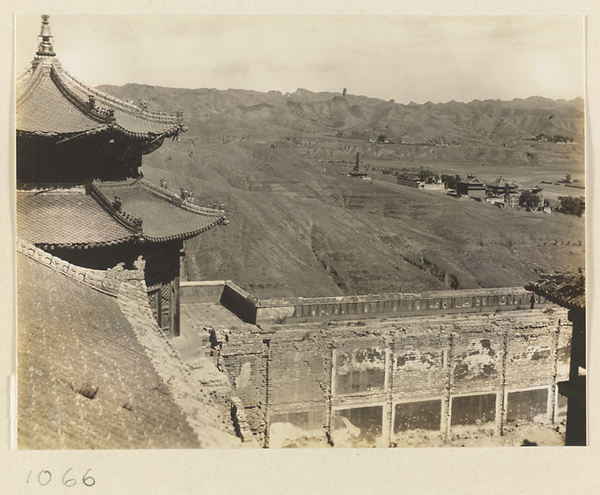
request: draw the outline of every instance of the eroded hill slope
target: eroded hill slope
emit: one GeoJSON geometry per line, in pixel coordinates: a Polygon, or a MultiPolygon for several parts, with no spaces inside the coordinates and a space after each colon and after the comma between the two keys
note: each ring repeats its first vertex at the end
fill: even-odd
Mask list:
{"type": "Polygon", "coordinates": [[[574,216],[503,210],[490,205],[451,198],[442,193],[418,191],[394,184],[393,177],[372,170],[372,182],[346,176],[358,150],[371,168],[431,167],[440,170],[485,165],[495,170],[518,170],[521,176],[558,178],[582,172],[582,147],[525,140],[541,132],[580,136],[581,102],[558,102],[536,98],[521,101],[402,105],[361,97],[333,98],[337,96],[299,91],[290,95],[233,90],[184,90],[131,85],[120,88],[103,88],[120,97],[149,100],[153,106],[171,109],[184,108],[189,130],[176,142],[169,142],[144,159],[143,174],[152,181],[167,180],[171,189],[185,188],[208,204],[224,204],[231,223],[188,242],[185,264],[189,279],[232,279],[258,296],[357,294],[390,291],[414,292],[447,288],[518,286],[537,278],[539,273],[583,266],[584,221],[574,216]],[[379,145],[367,142],[366,136],[373,137],[383,128],[389,137],[424,142],[442,135],[460,145],[402,144],[379,145]]]}

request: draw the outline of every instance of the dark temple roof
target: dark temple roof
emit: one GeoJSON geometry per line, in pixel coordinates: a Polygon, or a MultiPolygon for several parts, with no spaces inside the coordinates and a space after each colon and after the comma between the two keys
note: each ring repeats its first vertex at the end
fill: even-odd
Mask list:
{"type": "Polygon", "coordinates": [[[90,87],[79,81],[64,70],[56,57],[48,19],[46,15],[42,24],[39,49],[34,59],[17,80],[16,108],[17,112],[16,127],[19,134],[56,135],[88,134],[108,131],[120,133],[134,139],[156,139],[175,135],[184,129],[181,112],[174,114],[148,111],[145,107],[113,97],[90,87]]]}
{"type": "Polygon", "coordinates": [[[128,181],[114,182],[94,182],[93,187],[109,200],[120,199],[123,211],[132,216],[142,221],[142,231],[145,239],[153,241],[163,241],[175,239],[187,239],[203,232],[223,222],[225,218],[223,211],[199,206],[190,201],[186,200],[164,188],[158,187],[143,179],[133,179],[128,181]]]}
{"type": "Polygon", "coordinates": [[[500,177],[493,182],[487,185],[492,189],[496,190],[500,190],[511,191],[518,188],[518,184],[510,183],[506,181],[500,177]]]}
{"type": "Polygon", "coordinates": [[[123,243],[134,239],[135,235],[131,230],[116,221],[92,196],[88,195],[83,187],[66,190],[34,191],[17,191],[17,224],[18,236],[37,245],[51,245],[59,247],[72,246],[74,247],[88,245],[96,246],[123,243]]]}
{"type": "Polygon", "coordinates": [[[555,303],[570,309],[585,309],[586,305],[585,286],[585,276],[582,271],[578,273],[557,274],[546,276],[535,283],[526,286],[527,289],[545,297],[555,303]]]}
{"type": "Polygon", "coordinates": [[[468,189],[475,188],[481,188],[485,187],[483,183],[474,176],[468,176],[468,177],[458,182],[461,184],[466,185],[470,188],[468,189]]]}
{"type": "Polygon", "coordinates": [[[89,87],[78,81],[67,73],[56,59],[34,62],[18,81],[16,111],[17,109],[16,127],[18,132],[27,134],[48,135],[91,133],[114,131],[124,134],[132,138],[143,139],[173,136],[183,129],[182,116],[148,111],[139,107],[132,103],[125,102],[89,87]]]}
{"type": "Polygon", "coordinates": [[[223,211],[201,207],[166,190],[153,185],[144,180],[130,180],[124,182],[94,183],[87,187],[77,187],[69,189],[17,191],[17,228],[18,236],[38,246],[70,247],[77,248],[112,245],[135,241],[142,242],[162,242],[188,239],[222,223],[225,219],[223,211]]]}

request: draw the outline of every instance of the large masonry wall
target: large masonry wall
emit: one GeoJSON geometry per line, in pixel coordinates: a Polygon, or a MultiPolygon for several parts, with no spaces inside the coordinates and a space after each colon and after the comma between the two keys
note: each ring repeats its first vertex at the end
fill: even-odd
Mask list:
{"type": "Polygon", "coordinates": [[[557,307],[506,312],[378,319],[296,323],[256,327],[256,332],[238,333],[234,328],[220,349],[220,357],[245,408],[251,428],[270,446],[313,446],[319,444],[341,446],[403,445],[416,436],[426,442],[433,439],[442,441],[465,429],[499,436],[512,422],[533,421],[549,424],[556,420],[557,408],[556,382],[567,377],[571,328],[566,311],[557,307]]]}

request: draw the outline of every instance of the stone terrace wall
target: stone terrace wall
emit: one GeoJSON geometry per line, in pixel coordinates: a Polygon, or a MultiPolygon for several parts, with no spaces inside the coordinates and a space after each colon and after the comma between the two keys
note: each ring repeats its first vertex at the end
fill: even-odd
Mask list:
{"type": "Polygon", "coordinates": [[[553,423],[561,412],[557,404],[556,382],[567,377],[571,328],[565,309],[548,308],[495,313],[396,318],[271,325],[254,334],[233,334],[221,349],[221,357],[238,395],[249,412],[249,420],[256,431],[264,435],[264,443],[271,446],[314,446],[319,444],[341,446],[405,445],[410,442],[442,441],[465,429],[496,436],[520,421],[553,423]]]}
{"type": "Polygon", "coordinates": [[[453,313],[488,312],[530,308],[532,301],[535,307],[546,306],[550,304],[546,299],[520,287],[510,287],[509,288],[442,291],[435,291],[419,294],[392,293],[352,296],[272,299],[257,301],[256,308],[256,323],[261,324],[291,320],[307,321],[328,319],[345,319],[375,317],[382,315],[399,315],[403,316],[422,315],[431,315],[453,313]]]}
{"type": "Polygon", "coordinates": [[[229,280],[223,281],[191,282],[182,282],[181,289],[182,303],[210,303],[219,302],[233,313],[246,322],[261,325],[284,322],[289,320],[306,321],[317,321],[327,319],[347,319],[377,317],[383,315],[413,316],[418,315],[436,315],[456,313],[507,311],[530,308],[532,303],[537,307],[548,307],[552,304],[544,298],[520,287],[447,291],[435,291],[419,294],[393,293],[350,296],[303,298],[302,297],[259,300],[229,280]]]}
{"type": "Polygon", "coordinates": [[[229,280],[223,280],[221,281],[201,281],[183,282],[180,284],[181,304],[206,303],[220,303],[226,308],[245,322],[252,323],[256,323],[256,308],[259,300],[229,280]]]}

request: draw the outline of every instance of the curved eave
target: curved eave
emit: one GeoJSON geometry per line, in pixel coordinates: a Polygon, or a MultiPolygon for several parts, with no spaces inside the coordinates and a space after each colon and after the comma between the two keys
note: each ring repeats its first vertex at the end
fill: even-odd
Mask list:
{"type": "Polygon", "coordinates": [[[74,138],[93,135],[101,133],[110,131],[111,127],[105,124],[88,130],[79,132],[61,133],[54,132],[48,131],[29,131],[17,129],[17,136],[30,137],[36,136],[38,137],[61,138],[67,140],[74,138]]]}
{"type": "Polygon", "coordinates": [[[69,87],[73,93],[78,93],[81,99],[91,95],[99,99],[99,103],[106,107],[125,112],[139,117],[151,122],[176,125],[183,125],[182,115],[178,114],[152,111],[140,108],[135,103],[127,102],[84,84],[69,73],[61,66],[57,64],[56,72],[61,78],[64,84],[69,87]]]}
{"type": "Polygon", "coordinates": [[[223,223],[225,219],[224,217],[219,217],[218,219],[211,223],[199,229],[189,232],[175,235],[160,237],[155,237],[143,235],[143,239],[148,242],[155,243],[159,243],[176,241],[180,240],[184,241],[194,237],[203,233],[223,223]]]}
{"type": "Polygon", "coordinates": [[[143,133],[132,131],[116,123],[109,126],[109,129],[114,130],[130,138],[141,140],[151,140],[153,141],[170,137],[177,135],[181,131],[181,127],[178,125],[172,128],[159,133],[151,132],[143,133]]]}
{"type": "MultiPolygon", "coordinates": [[[[99,134],[104,133],[111,135],[118,134],[125,136],[128,138],[146,142],[149,144],[157,142],[159,148],[164,139],[176,135],[180,132],[180,128],[174,128],[166,132],[158,134],[150,133],[138,133],[130,131],[118,125],[105,125],[107,124],[81,132],[60,133],[48,131],[29,131],[17,129],[17,136],[22,137],[33,137],[56,138],[66,141],[99,134]]],[[[156,148],[151,148],[152,151],[156,148]]]]}
{"type": "Polygon", "coordinates": [[[176,135],[185,130],[182,113],[172,114],[149,111],[130,102],[126,102],[83,84],[64,70],[57,59],[35,62],[22,72],[17,89],[16,108],[18,113],[20,109],[34,93],[42,82],[49,79],[68,102],[72,105],[88,119],[87,126],[78,128],[68,133],[55,133],[47,130],[17,129],[18,135],[34,135],[48,137],[76,134],[86,135],[101,132],[115,131],[132,139],[155,141],[176,135]],[[144,125],[150,129],[144,131],[144,125]]]}
{"type": "Polygon", "coordinates": [[[83,105],[88,105],[88,100],[90,96],[94,97],[98,106],[97,110],[100,115],[105,116],[109,110],[121,112],[140,120],[160,125],[162,129],[145,132],[137,132],[127,128],[117,119],[111,123],[111,127],[130,137],[142,139],[174,136],[183,129],[183,119],[182,114],[172,114],[145,110],[132,103],[127,102],[86,85],[74,77],[58,64],[54,69],[53,73],[67,91],[83,105]]]}
{"type": "Polygon", "coordinates": [[[155,237],[144,235],[126,237],[107,241],[83,243],[43,243],[41,242],[35,243],[35,246],[45,250],[50,249],[74,249],[83,250],[93,248],[114,246],[132,243],[150,243],[155,244],[187,240],[203,233],[223,223],[226,218],[222,217],[217,220],[201,228],[194,231],[175,235],[160,237],[155,237]]]}
{"type": "Polygon", "coordinates": [[[39,242],[35,243],[36,247],[46,250],[59,249],[76,249],[81,250],[100,247],[105,247],[121,245],[129,243],[133,243],[140,240],[137,236],[128,236],[126,237],[120,238],[107,241],[74,243],[47,243],[39,242]]]}

